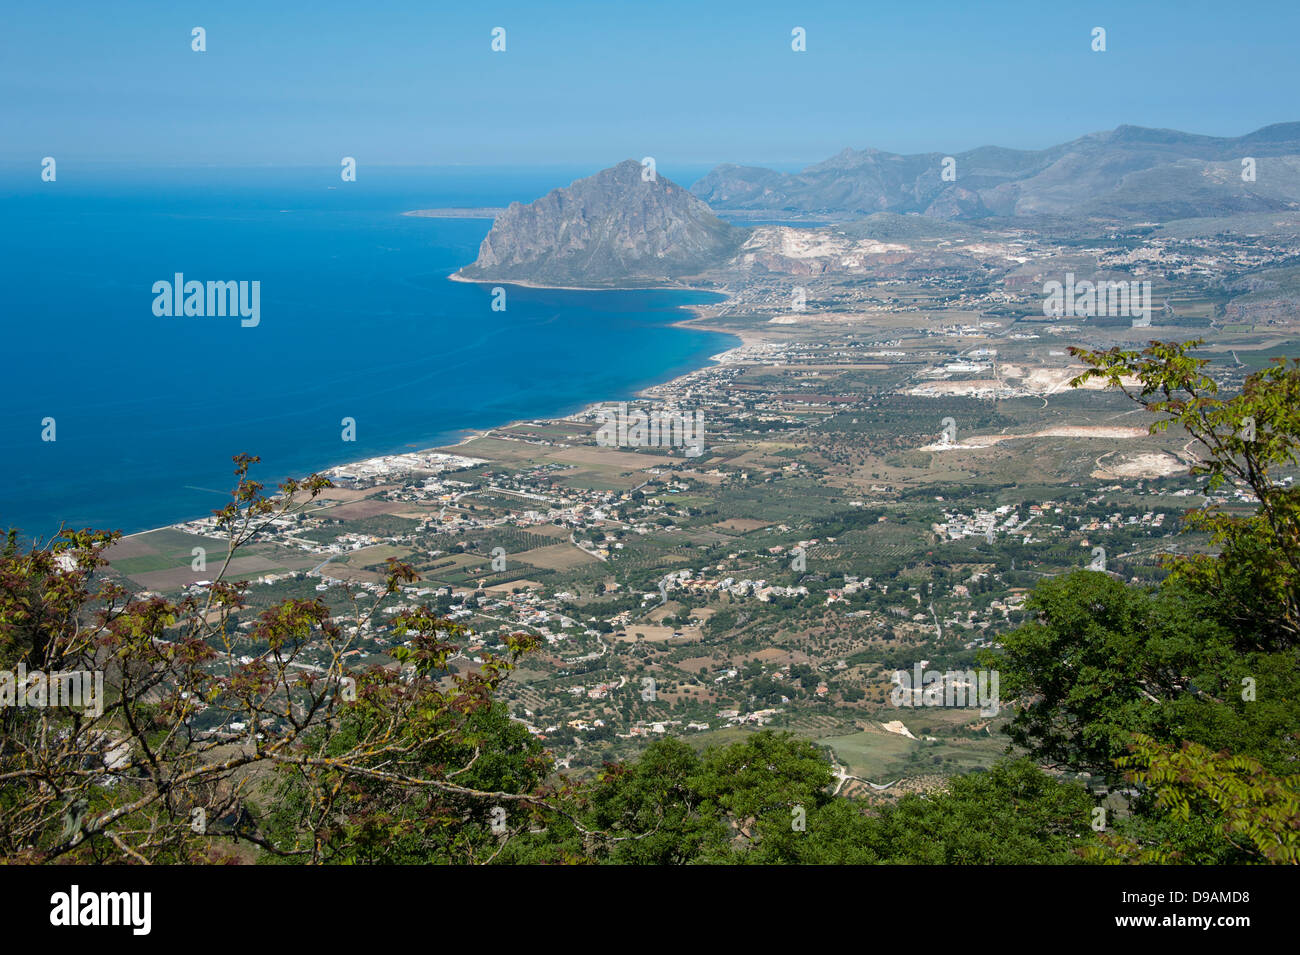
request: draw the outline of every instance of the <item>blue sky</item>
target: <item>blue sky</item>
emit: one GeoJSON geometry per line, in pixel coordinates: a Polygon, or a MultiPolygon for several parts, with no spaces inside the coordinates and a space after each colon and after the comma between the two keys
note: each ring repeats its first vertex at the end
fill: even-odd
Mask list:
{"type": "Polygon", "coordinates": [[[55,2],[6,4],[0,38],[0,160],[63,159],[158,164],[335,164],[345,154],[373,164],[605,165],[627,157],[655,156],[662,167],[732,161],[797,167],[849,147],[954,152],[985,144],[1038,148],[1125,123],[1235,136],[1270,123],[1300,119],[1300,4],[1293,0],[1235,5],[1194,0],[1112,3],[898,0],[894,2],[599,2],[457,3],[393,0],[286,2],[55,2]],[[507,30],[507,52],[490,52],[490,30],[499,25],[507,30]],[[207,29],[207,53],[190,51],[193,26],[207,29]],[[1107,28],[1107,52],[1091,52],[1090,31],[1107,28]],[[807,30],[807,53],[789,49],[794,26],[807,30]]]}

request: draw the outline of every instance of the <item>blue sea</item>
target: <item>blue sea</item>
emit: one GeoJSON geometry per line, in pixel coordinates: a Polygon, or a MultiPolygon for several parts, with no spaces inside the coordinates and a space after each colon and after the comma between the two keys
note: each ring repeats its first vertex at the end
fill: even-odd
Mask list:
{"type": "Polygon", "coordinates": [[[490,287],[448,281],[448,274],[474,259],[491,221],[403,217],[404,210],[525,203],[594,169],[493,170],[359,167],[356,183],[341,182],[338,168],[139,168],[59,163],[55,183],[40,182],[38,166],[0,169],[0,260],[3,264],[3,400],[0,404],[0,525],[48,539],[61,525],[137,531],[204,515],[228,502],[235,453],[261,455],[255,475],[269,484],[358,459],[454,442],[467,430],[572,412],[593,401],[617,400],[708,363],[708,357],[737,344],[731,336],[670,326],[688,316],[681,306],[718,300],[707,293],[671,291],[563,291],[507,286],[506,311],[492,311],[490,287]],[[260,323],[243,328],[239,317],[155,316],[153,285],[178,273],[188,281],[260,281],[260,323]],[[342,441],[344,417],[355,419],[355,442],[342,441]],[[48,418],[54,419],[54,441],[41,440],[48,418]]]}

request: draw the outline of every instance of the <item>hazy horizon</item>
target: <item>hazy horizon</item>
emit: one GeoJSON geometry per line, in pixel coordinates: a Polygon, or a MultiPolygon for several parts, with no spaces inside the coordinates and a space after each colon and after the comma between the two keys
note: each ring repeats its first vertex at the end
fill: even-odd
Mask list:
{"type": "Polygon", "coordinates": [[[1,161],[114,161],[140,164],[311,165],[349,156],[369,165],[538,167],[612,162],[652,154],[665,168],[729,162],[799,168],[849,148],[953,153],[988,145],[1034,150],[1125,124],[1234,137],[1292,117],[1300,70],[1292,48],[1300,10],[1282,2],[1251,5],[1251,16],[1223,21],[1215,4],[1156,2],[1135,10],[1115,2],[1046,11],[1021,1],[976,7],[940,0],[882,11],[849,4],[720,3],[701,8],[670,0],[633,19],[596,3],[572,5],[562,12],[509,3],[467,12],[398,0],[370,5],[363,19],[352,5],[326,1],[304,12],[241,2],[224,5],[141,3],[121,10],[80,2],[11,10],[0,46],[0,77],[11,94],[0,107],[1,161]],[[1091,30],[1106,29],[1106,52],[1091,50],[1091,30]],[[806,30],[806,51],[791,50],[792,28],[806,30]],[[493,28],[505,28],[506,51],[491,51],[493,28]],[[206,30],[206,51],[191,50],[193,27],[206,30]]]}

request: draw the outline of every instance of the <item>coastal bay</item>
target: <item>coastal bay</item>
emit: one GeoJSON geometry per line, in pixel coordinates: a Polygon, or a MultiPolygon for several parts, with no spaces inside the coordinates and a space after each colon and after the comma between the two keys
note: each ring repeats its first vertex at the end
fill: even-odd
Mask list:
{"type": "MultiPolygon", "coordinates": [[[[425,179],[395,176],[349,191],[296,170],[261,174],[257,184],[233,177],[198,185],[190,178],[125,182],[106,172],[100,181],[55,194],[18,191],[1,253],[28,281],[13,289],[9,397],[0,420],[0,451],[13,466],[0,495],[0,523],[46,539],[62,525],[138,531],[199,517],[228,500],[232,454],[260,454],[259,474],[268,483],[368,458],[453,443],[464,434],[518,420],[572,413],[594,402],[620,400],[702,365],[736,341],[729,335],[678,328],[684,306],[718,300],[717,295],[677,290],[579,292],[511,287],[506,311],[493,311],[491,288],[446,279],[472,257],[489,224],[486,220],[403,217],[433,190],[425,179]],[[261,322],[242,328],[238,317],[153,315],[151,286],[179,271],[196,280],[261,282],[261,322]],[[111,342],[118,357],[111,368],[95,359],[111,342]],[[45,418],[56,421],[55,441],[40,440],[45,418]],[[355,441],[344,440],[346,418],[355,420],[355,441]]],[[[482,208],[543,187],[507,177],[493,183],[462,184],[448,205],[482,208]]]]}

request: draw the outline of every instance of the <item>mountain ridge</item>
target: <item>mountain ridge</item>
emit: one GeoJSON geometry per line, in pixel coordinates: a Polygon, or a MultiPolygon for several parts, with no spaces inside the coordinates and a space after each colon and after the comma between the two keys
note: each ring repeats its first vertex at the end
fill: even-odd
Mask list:
{"type": "Polygon", "coordinates": [[[761,210],[858,216],[879,212],[917,213],[945,219],[1080,213],[1101,216],[1196,216],[1203,207],[1212,214],[1300,209],[1300,183],[1290,176],[1290,163],[1277,167],[1284,175],[1269,179],[1262,175],[1264,161],[1300,155],[1300,122],[1275,123],[1238,137],[1215,137],[1169,129],[1123,125],[1039,150],[1018,150],[986,144],[948,157],[941,153],[897,154],[874,148],[847,149],[793,174],[757,167],[722,163],[690,187],[692,193],[720,212],[761,210]],[[1217,182],[1212,194],[1190,202],[1184,194],[1192,171],[1217,182]],[[1255,182],[1224,176],[1224,164],[1238,163],[1248,156],[1258,161],[1255,182]],[[1146,174],[1146,192],[1138,196],[1125,189],[1125,179],[1136,174],[1146,174]],[[943,179],[944,159],[955,159],[955,180],[943,179]],[[1177,162],[1201,165],[1174,169],[1177,162]]]}
{"type": "Polygon", "coordinates": [[[730,258],[747,238],[750,231],[727,224],[713,215],[707,204],[664,176],[646,174],[642,164],[630,159],[552,191],[528,204],[513,202],[497,218],[481,244],[476,261],[460,270],[454,277],[473,281],[521,281],[556,286],[607,287],[615,285],[653,285],[695,273],[730,258]]]}

